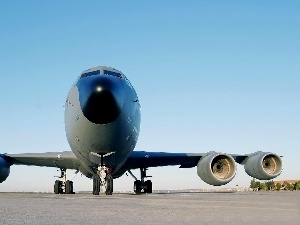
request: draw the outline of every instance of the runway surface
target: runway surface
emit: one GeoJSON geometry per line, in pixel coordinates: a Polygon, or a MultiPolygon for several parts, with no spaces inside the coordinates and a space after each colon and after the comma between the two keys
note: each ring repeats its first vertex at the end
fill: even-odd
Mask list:
{"type": "Polygon", "coordinates": [[[280,192],[246,192],[224,193],[167,193],[138,195],[130,194],[115,194],[111,196],[100,195],[95,197],[90,194],[60,195],[34,193],[0,193],[0,224],[79,224],[83,225],[88,224],[198,224],[287,224],[300,224],[300,191],[284,191],[280,192]]]}

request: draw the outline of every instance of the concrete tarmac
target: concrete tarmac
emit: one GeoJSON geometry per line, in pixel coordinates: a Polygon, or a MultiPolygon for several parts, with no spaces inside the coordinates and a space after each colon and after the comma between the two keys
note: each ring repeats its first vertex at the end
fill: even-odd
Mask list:
{"type": "Polygon", "coordinates": [[[102,194],[95,196],[88,194],[61,195],[34,193],[0,193],[0,224],[6,225],[15,224],[123,224],[226,224],[287,224],[291,225],[295,224],[300,225],[300,191],[275,191],[273,192],[246,192],[224,193],[166,193],[138,195],[129,194],[114,194],[111,196],[106,196],[102,194]]]}

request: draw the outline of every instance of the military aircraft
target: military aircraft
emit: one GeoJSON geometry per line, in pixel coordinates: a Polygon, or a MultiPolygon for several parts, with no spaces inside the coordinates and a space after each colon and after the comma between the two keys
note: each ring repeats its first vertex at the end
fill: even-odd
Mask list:
{"type": "Polygon", "coordinates": [[[101,190],[110,196],[113,192],[113,179],[120,177],[127,172],[134,177],[134,190],[135,194],[152,193],[152,183],[146,172],[148,168],[174,165],[178,165],[182,168],[189,168],[197,166],[197,174],[202,180],[211,185],[218,186],[226,184],[232,180],[236,173],[236,163],[244,165],[246,173],[255,178],[265,180],[272,179],[278,176],[282,170],[282,161],[280,156],[270,152],[256,152],[245,155],[218,153],[213,151],[199,154],[188,153],[147,152],[134,150],[137,142],[140,130],[140,103],[136,91],[126,76],[120,71],[111,67],[99,66],[83,71],[68,93],[65,103],[65,130],[68,142],[72,151],[39,153],[13,154],[0,154],[0,183],[6,180],[10,172],[10,165],[22,165],[52,167],[60,168],[61,173],[59,178],[54,183],[54,194],[74,194],[73,182],[66,179],[66,170],[71,169],[93,179],[93,195],[98,195],[101,190]],[[140,169],[140,179],[136,178],[132,173],[132,169],[140,169]]]}

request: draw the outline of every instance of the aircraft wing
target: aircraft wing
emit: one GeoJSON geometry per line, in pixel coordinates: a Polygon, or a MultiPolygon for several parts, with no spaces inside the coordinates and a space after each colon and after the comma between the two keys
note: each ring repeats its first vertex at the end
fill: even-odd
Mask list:
{"type": "MultiPolygon", "coordinates": [[[[247,174],[257,179],[266,180],[272,179],[280,174],[282,170],[282,162],[279,156],[270,152],[257,152],[250,154],[243,155],[231,154],[226,154],[214,152],[200,153],[178,153],[156,152],[133,151],[119,171],[114,174],[114,178],[120,177],[127,171],[134,169],[178,165],[182,168],[191,168],[197,166],[197,172],[199,177],[208,184],[215,185],[222,185],[231,181],[236,173],[236,163],[242,164],[247,174]]],[[[20,165],[29,165],[51,167],[80,170],[81,165],[79,161],[76,157],[73,152],[50,152],[46,153],[9,154],[0,154],[0,167],[2,163],[2,173],[0,169],[0,183],[6,179],[9,174],[9,168],[11,164],[20,165]]],[[[86,171],[85,175],[89,177],[90,173],[86,171]]]]}
{"type": "Polygon", "coordinates": [[[247,174],[257,179],[266,180],[272,179],[280,174],[282,170],[282,162],[279,156],[270,152],[263,152],[259,151],[251,154],[240,155],[236,154],[226,154],[214,152],[213,151],[201,154],[189,153],[178,153],[156,152],[133,151],[121,169],[119,176],[128,171],[132,169],[166,166],[174,165],[178,165],[182,168],[186,168],[197,167],[197,173],[200,178],[207,183],[216,186],[224,185],[232,180],[236,173],[236,163],[242,164],[247,174]]]}
{"type": "Polygon", "coordinates": [[[69,151],[64,151],[66,152],[56,152],[40,153],[36,153],[14,154],[9,154],[1,155],[4,159],[12,164],[19,165],[29,165],[38,166],[53,167],[78,170],[80,164],[73,152],[69,151]]]}
{"type": "MultiPolygon", "coordinates": [[[[206,156],[212,152],[204,153],[177,153],[157,152],[135,151],[134,150],[123,166],[129,169],[145,168],[152,167],[179,165],[181,169],[182,168],[189,168],[197,166],[198,163],[201,158],[206,156]]],[[[229,154],[236,162],[241,164],[249,155],[243,155],[229,154]]]]}

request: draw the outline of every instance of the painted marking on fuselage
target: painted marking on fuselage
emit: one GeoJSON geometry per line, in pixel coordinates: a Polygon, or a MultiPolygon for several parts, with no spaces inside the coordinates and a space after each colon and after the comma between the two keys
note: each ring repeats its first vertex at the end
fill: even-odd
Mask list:
{"type": "MultiPolygon", "coordinates": [[[[90,154],[95,156],[101,158],[101,155],[97,153],[93,152],[90,152],[90,154]]],[[[115,153],[116,152],[111,152],[104,154],[103,157],[106,157],[115,153]]]]}

